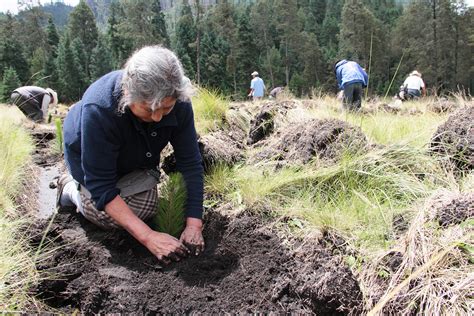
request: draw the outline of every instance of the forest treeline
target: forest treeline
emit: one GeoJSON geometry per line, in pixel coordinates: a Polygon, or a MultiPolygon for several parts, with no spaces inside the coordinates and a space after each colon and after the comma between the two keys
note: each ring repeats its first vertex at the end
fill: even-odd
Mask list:
{"type": "Polygon", "coordinates": [[[0,16],[0,97],[5,102],[14,88],[21,85],[37,85],[58,90],[61,101],[70,103],[78,100],[91,82],[111,70],[121,68],[125,60],[136,49],[147,44],[161,44],[174,50],[180,58],[189,77],[200,85],[218,90],[237,99],[246,97],[252,72],[258,71],[269,89],[276,86],[288,86],[296,96],[305,95],[320,91],[336,91],[333,66],[338,59],[345,58],[359,62],[369,74],[369,93],[385,95],[396,73],[390,93],[395,91],[408,73],[415,69],[421,72],[430,92],[439,94],[460,90],[467,94],[474,89],[473,62],[474,34],[473,10],[461,0],[415,0],[404,6],[393,0],[290,0],[222,1],[215,5],[204,7],[200,1],[180,0],[173,8],[164,12],[161,8],[159,0],[118,0],[110,2],[106,26],[99,29],[92,9],[82,0],[69,15],[66,27],[58,28],[49,14],[40,7],[34,7],[18,15],[5,14],[0,16]]]}

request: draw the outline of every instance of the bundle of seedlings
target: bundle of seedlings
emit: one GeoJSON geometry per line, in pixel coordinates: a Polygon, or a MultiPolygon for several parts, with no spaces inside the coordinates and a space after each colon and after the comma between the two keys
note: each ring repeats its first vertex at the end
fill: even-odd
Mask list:
{"type": "Polygon", "coordinates": [[[456,200],[463,202],[467,209],[474,209],[474,194],[470,193],[458,194],[446,191],[439,191],[418,211],[405,235],[397,242],[397,246],[386,253],[363,271],[362,281],[366,290],[366,298],[368,315],[467,315],[472,314],[474,289],[473,256],[474,230],[472,214],[470,218],[451,225],[441,226],[439,222],[439,214],[447,208],[451,211],[450,205],[456,200]]]}
{"type": "Polygon", "coordinates": [[[184,228],[184,219],[187,193],[185,183],[182,174],[178,173],[171,173],[168,180],[160,189],[160,196],[158,204],[158,211],[153,221],[158,231],[165,233],[178,238],[184,228]]]}

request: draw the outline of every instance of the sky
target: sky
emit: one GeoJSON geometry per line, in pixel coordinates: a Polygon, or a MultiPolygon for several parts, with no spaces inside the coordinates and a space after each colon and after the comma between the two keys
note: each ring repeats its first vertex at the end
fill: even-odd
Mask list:
{"type": "MultiPolygon", "coordinates": [[[[18,0],[0,0],[0,12],[7,12],[9,9],[11,13],[16,14],[18,11],[18,3],[17,5],[18,0]]],[[[35,3],[41,2],[43,4],[61,1],[61,0],[23,0],[23,2],[27,2],[29,1],[35,3]]],[[[80,0],[62,0],[65,4],[68,4],[74,6],[78,4],[80,0]]],[[[474,0],[465,0],[469,7],[470,6],[474,6],[474,0]]]]}
{"type": "MultiPolygon", "coordinates": [[[[14,14],[18,13],[18,0],[0,0],[0,12],[5,12],[9,11],[14,14]]],[[[35,4],[39,2],[42,4],[47,4],[53,2],[60,2],[62,1],[60,0],[24,0],[20,2],[31,2],[35,4]]],[[[62,0],[65,4],[71,5],[74,6],[78,4],[80,0],[62,0]]]]}

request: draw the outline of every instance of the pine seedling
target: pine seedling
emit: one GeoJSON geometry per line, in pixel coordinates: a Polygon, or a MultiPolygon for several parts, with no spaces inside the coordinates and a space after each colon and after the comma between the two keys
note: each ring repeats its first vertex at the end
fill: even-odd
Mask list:
{"type": "Polygon", "coordinates": [[[56,118],[55,120],[56,132],[57,150],[61,155],[63,151],[63,138],[62,127],[62,123],[60,118],[56,118]]]}
{"type": "Polygon", "coordinates": [[[158,231],[171,235],[178,238],[184,227],[184,216],[187,193],[185,183],[183,177],[180,173],[174,173],[169,176],[169,180],[163,187],[161,191],[161,196],[159,199],[158,212],[154,219],[154,226],[157,227],[158,231]]]}

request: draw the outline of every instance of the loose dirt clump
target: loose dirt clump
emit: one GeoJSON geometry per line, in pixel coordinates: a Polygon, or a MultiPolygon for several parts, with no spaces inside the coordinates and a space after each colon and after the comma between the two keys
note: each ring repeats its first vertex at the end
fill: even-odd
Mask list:
{"type": "Polygon", "coordinates": [[[228,136],[222,132],[213,132],[213,133],[205,135],[199,139],[199,146],[200,150],[203,160],[204,167],[206,171],[212,166],[218,164],[223,164],[231,166],[244,158],[243,151],[240,147],[239,149],[239,144],[235,142],[228,136]]]}
{"type": "Polygon", "coordinates": [[[254,158],[257,160],[274,160],[285,161],[291,163],[306,163],[315,158],[327,160],[337,160],[340,156],[346,152],[356,152],[366,147],[368,144],[366,137],[360,129],[340,120],[334,119],[330,119],[318,120],[315,119],[289,125],[277,137],[268,140],[254,158]]]}
{"type": "Polygon", "coordinates": [[[272,102],[272,101],[264,103],[261,108],[258,114],[251,120],[250,125],[250,130],[249,137],[247,142],[248,146],[254,144],[267,137],[274,132],[275,128],[275,118],[278,114],[285,115],[288,110],[296,107],[296,102],[289,100],[281,100],[283,101],[272,102]]]}
{"type": "MultiPolygon", "coordinates": [[[[352,273],[345,268],[340,258],[336,258],[316,243],[294,251],[283,245],[283,241],[257,218],[245,214],[231,218],[210,210],[205,216],[204,236],[206,241],[206,250],[198,257],[191,257],[167,266],[161,266],[149,252],[124,231],[101,231],[74,212],[62,212],[57,215],[47,235],[48,249],[55,249],[49,259],[40,263],[37,268],[51,277],[42,281],[35,290],[36,295],[61,312],[68,313],[78,310],[82,313],[140,313],[144,314],[165,313],[179,314],[198,313],[309,313],[333,315],[346,314],[359,309],[361,293],[352,273]]],[[[46,221],[34,230],[36,234],[32,241],[35,245],[41,240],[46,221]]]]}
{"type": "Polygon", "coordinates": [[[468,171],[474,169],[474,107],[468,107],[462,109],[451,115],[445,123],[439,126],[431,141],[430,147],[432,151],[443,156],[448,156],[449,159],[457,169],[459,171],[468,171]]]}
{"type": "Polygon", "coordinates": [[[441,227],[446,227],[452,225],[461,223],[469,218],[474,218],[474,193],[465,193],[467,194],[460,195],[454,198],[450,199],[450,201],[438,209],[436,216],[441,227]]]}
{"type": "Polygon", "coordinates": [[[321,249],[318,242],[310,238],[293,253],[294,261],[288,264],[287,269],[289,273],[278,279],[277,284],[273,291],[273,300],[294,298],[297,297],[303,300],[311,309],[317,315],[341,315],[350,314],[359,315],[362,311],[361,303],[362,301],[362,294],[358,283],[351,271],[345,265],[342,261],[343,256],[334,256],[330,250],[325,248],[321,249]]]}
{"type": "MultiPolygon", "coordinates": [[[[203,160],[204,172],[207,173],[215,164],[221,164],[231,166],[237,162],[243,160],[244,156],[243,151],[240,144],[235,142],[235,141],[222,131],[217,131],[203,136],[198,139],[198,146],[203,160]]],[[[176,171],[176,160],[171,146],[168,146],[162,153],[163,157],[161,167],[166,174],[169,174],[176,171]]]]}

